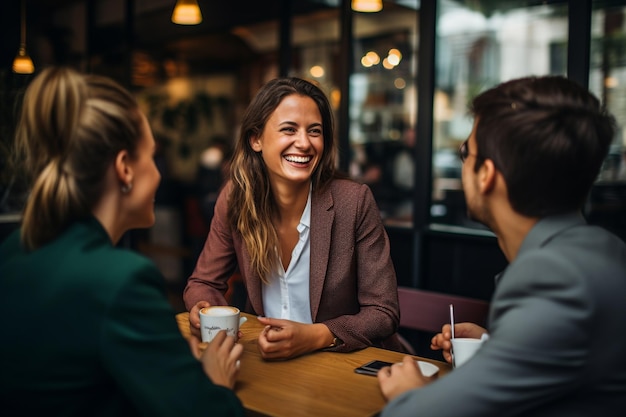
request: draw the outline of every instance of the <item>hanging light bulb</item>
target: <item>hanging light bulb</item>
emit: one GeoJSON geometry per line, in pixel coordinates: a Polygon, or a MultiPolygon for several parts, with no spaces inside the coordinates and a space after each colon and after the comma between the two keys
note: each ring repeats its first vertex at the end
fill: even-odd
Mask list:
{"type": "Polygon", "coordinates": [[[173,11],[171,19],[173,23],[184,25],[196,25],[202,22],[202,15],[197,0],[178,0],[173,11]]]}
{"type": "Polygon", "coordinates": [[[34,65],[32,60],[26,51],[24,47],[20,47],[18,54],[14,59],[12,68],[15,73],[24,74],[30,74],[34,72],[34,65]]]}
{"type": "Polygon", "coordinates": [[[354,11],[361,12],[378,12],[383,9],[383,5],[382,0],[352,0],[351,6],[354,11]]]}
{"type": "Polygon", "coordinates": [[[19,50],[17,55],[13,62],[12,68],[15,73],[26,74],[30,74],[34,72],[34,65],[32,60],[26,51],[26,19],[25,0],[21,0],[21,38],[19,50]]]}

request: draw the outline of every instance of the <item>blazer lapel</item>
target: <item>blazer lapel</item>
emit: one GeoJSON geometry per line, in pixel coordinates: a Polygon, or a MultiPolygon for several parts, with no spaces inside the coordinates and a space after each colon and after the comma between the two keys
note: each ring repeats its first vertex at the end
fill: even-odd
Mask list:
{"type": "Polygon", "coordinates": [[[321,193],[312,193],[311,212],[310,251],[310,305],[313,322],[315,321],[318,311],[327,270],[330,250],[330,242],[334,215],[332,194],[329,187],[321,193]]]}

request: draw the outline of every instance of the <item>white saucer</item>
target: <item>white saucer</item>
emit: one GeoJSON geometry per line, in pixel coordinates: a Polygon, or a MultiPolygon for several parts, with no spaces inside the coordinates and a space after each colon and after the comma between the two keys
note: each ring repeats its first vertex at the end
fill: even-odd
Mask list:
{"type": "Polygon", "coordinates": [[[423,361],[416,361],[422,373],[425,377],[430,377],[438,373],[439,372],[439,368],[435,365],[431,363],[423,361]]]}

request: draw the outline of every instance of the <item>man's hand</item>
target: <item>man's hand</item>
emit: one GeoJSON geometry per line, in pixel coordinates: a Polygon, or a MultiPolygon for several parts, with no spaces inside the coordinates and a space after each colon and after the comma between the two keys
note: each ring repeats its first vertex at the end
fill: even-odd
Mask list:
{"type": "MultiPolygon", "coordinates": [[[[448,363],[452,363],[452,357],[450,352],[452,347],[451,341],[451,327],[448,323],[442,326],[442,332],[435,335],[432,339],[430,348],[433,350],[443,350],[443,357],[448,363]]],[[[483,334],[487,333],[487,330],[473,323],[465,322],[455,324],[455,337],[470,338],[480,339],[483,334]]]]}
{"type": "Polygon", "coordinates": [[[415,359],[408,355],[404,357],[402,362],[396,363],[391,366],[384,367],[378,372],[377,376],[382,394],[389,401],[409,390],[422,387],[428,383],[431,379],[423,376],[415,359]]]}

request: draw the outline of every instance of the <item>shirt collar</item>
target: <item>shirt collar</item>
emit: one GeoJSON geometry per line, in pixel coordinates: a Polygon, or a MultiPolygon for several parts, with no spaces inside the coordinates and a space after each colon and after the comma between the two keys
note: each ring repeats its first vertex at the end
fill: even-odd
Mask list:
{"type": "Polygon", "coordinates": [[[518,258],[522,253],[543,246],[547,243],[555,236],[565,230],[575,226],[587,224],[581,212],[571,212],[565,214],[550,216],[540,219],[531,229],[523,241],[517,255],[518,258]]]}
{"type": "Polygon", "coordinates": [[[303,212],[301,217],[300,222],[297,228],[298,232],[301,233],[304,229],[305,227],[310,229],[311,206],[312,185],[309,190],[309,192],[306,205],[303,212]]]}
{"type": "MultiPolygon", "coordinates": [[[[581,212],[570,212],[565,214],[549,216],[541,219],[534,225],[524,239],[516,256],[516,260],[524,253],[543,246],[549,242],[553,237],[565,230],[575,226],[587,224],[581,212]]],[[[496,275],[494,278],[496,286],[506,271],[506,267],[505,270],[496,275]]]]}

